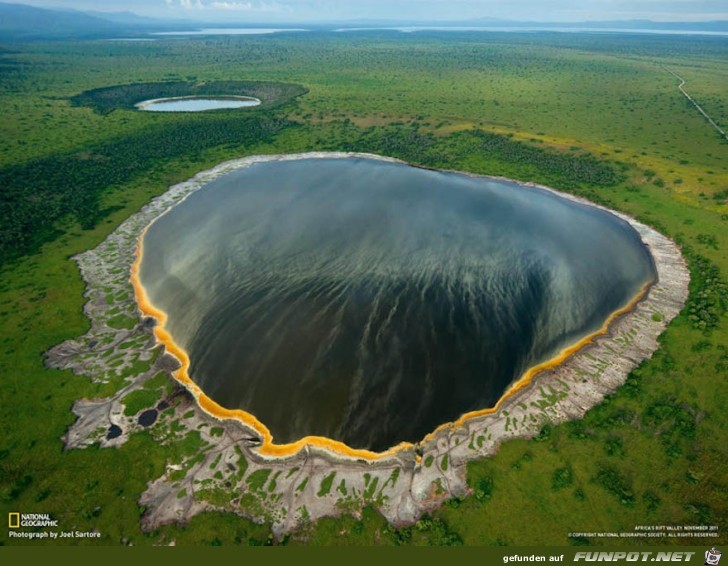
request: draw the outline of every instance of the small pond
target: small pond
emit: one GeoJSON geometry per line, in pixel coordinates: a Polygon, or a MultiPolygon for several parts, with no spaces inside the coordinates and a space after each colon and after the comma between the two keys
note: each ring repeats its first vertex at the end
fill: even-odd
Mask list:
{"type": "Polygon", "coordinates": [[[184,97],[164,98],[148,100],[135,104],[139,110],[159,112],[196,112],[212,110],[229,109],[233,109],[256,106],[261,104],[260,100],[256,98],[240,96],[207,96],[203,97],[195,96],[188,96],[184,97]]]}

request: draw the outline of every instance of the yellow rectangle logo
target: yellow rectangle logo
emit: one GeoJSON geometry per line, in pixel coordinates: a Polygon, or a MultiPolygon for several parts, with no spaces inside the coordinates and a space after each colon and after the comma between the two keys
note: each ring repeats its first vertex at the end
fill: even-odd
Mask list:
{"type": "Polygon", "coordinates": [[[20,526],[20,513],[18,512],[12,512],[8,514],[8,524],[9,528],[19,528],[20,526]]]}

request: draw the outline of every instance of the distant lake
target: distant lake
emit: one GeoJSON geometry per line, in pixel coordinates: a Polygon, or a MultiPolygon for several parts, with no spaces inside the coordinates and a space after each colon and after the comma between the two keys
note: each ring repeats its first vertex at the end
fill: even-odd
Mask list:
{"type": "Polygon", "coordinates": [[[363,158],[314,158],[258,163],[225,175],[201,188],[154,222],[146,233],[139,277],[152,304],[168,313],[167,330],[191,358],[190,376],[218,404],[251,412],[271,430],[276,443],[290,442],[311,434],[341,440],[352,447],[382,450],[404,441],[418,441],[439,425],[456,419],[463,413],[492,406],[525,371],[600,328],[611,313],[628,304],[655,275],[652,257],[631,225],[605,211],[564,199],[550,192],[503,180],[421,169],[403,164],[363,158]]]}
{"type": "Polygon", "coordinates": [[[694,35],[717,36],[728,36],[728,31],[702,31],[680,30],[639,29],[575,27],[559,27],[537,26],[529,27],[503,26],[400,26],[398,27],[374,27],[340,28],[333,31],[340,32],[373,31],[397,31],[405,33],[410,33],[426,31],[473,32],[541,32],[588,33],[662,34],[671,35],[694,35]]]}
{"type": "Polygon", "coordinates": [[[167,36],[172,36],[189,35],[193,36],[202,35],[251,35],[268,34],[284,32],[300,32],[307,31],[306,29],[294,28],[289,29],[283,28],[204,28],[206,29],[194,30],[158,32],[153,32],[152,35],[167,36]]]}
{"type": "Polygon", "coordinates": [[[103,41],[110,41],[131,42],[144,42],[155,41],[158,39],[154,38],[110,38],[103,41]]]}
{"type": "Polygon", "coordinates": [[[136,104],[136,107],[144,111],[167,112],[197,112],[210,110],[231,109],[246,107],[250,107],[260,105],[260,100],[250,97],[222,96],[207,96],[205,97],[183,97],[156,99],[141,102],[136,104]]]}
{"type": "MultiPolygon", "coordinates": [[[[728,31],[680,30],[670,29],[628,28],[608,28],[581,26],[565,27],[543,25],[525,26],[418,26],[402,26],[342,27],[331,30],[339,33],[369,31],[396,31],[406,33],[433,31],[440,32],[482,32],[525,33],[548,32],[577,33],[635,34],[672,35],[691,35],[728,37],[728,31]]],[[[203,28],[205,29],[155,32],[149,34],[159,37],[207,36],[226,35],[257,35],[290,32],[307,32],[311,30],[303,28],[203,28]]],[[[125,38],[118,40],[133,41],[137,38],[125,38]]],[[[155,38],[138,38],[140,40],[155,38]]]]}

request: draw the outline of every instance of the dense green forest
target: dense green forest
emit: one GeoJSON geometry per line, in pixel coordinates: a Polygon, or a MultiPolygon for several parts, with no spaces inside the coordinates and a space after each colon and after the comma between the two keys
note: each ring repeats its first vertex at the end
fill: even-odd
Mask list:
{"type": "Polygon", "coordinates": [[[232,143],[240,149],[269,139],[287,125],[285,118],[258,114],[253,116],[223,115],[214,120],[206,119],[160,125],[132,135],[83,148],[77,152],[36,159],[20,164],[0,168],[0,184],[3,188],[0,198],[0,211],[3,221],[0,231],[0,257],[4,263],[36,249],[42,244],[62,232],[54,227],[58,221],[71,214],[83,229],[91,229],[111,212],[118,209],[118,205],[102,206],[100,198],[106,188],[129,181],[160,161],[181,156],[194,159],[205,149],[232,143]]]}
{"type": "Polygon", "coordinates": [[[728,416],[728,316],[728,145],[684,97],[670,69],[686,79],[685,88],[721,126],[728,126],[728,42],[727,38],[596,34],[452,32],[399,33],[377,31],[181,39],[138,42],[95,41],[13,42],[0,47],[0,238],[0,510],[52,512],[63,524],[102,532],[102,544],[272,544],[269,528],[225,513],[203,513],[186,525],[170,525],[148,534],[140,530],[138,497],[183,448],[156,442],[148,431],[136,432],[121,449],[62,450],[61,437],[75,418],[71,411],[74,400],[108,395],[110,386],[43,366],[43,351],[85,332],[89,323],[82,313],[84,286],[71,256],[96,246],[118,225],[166,188],[222,161],[254,154],[333,150],[371,152],[400,158],[415,164],[532,181],[584,196],[650,224],[680,244],[692,275],[688,304],[661,339],[661,349],[631,374],[625,386],[579,421],[543,430],[535,440],[506,442],[495,457],[472,463],[467,472],[473,496],[450,502],[410,528],[394,529],[376,511],[321,521],[292,534],[279,543],[411,545],[604,544],[604,540],[567,537],[588,527],[620,532],[643,524],[719,525],[720,537],[709,544],[725,544],[728,521],[728,416]],[[133,110],[134,103],[146,98],[202,92],[219,94],[220,85],[264,100],[268,105],[242,111],[165,115],[133,110]]]}

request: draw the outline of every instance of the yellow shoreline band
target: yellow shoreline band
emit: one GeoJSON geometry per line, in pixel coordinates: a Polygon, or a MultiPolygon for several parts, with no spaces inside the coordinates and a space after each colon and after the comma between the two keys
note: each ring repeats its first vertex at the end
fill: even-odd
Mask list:
{"type": "MultiPolygon", "coordinates": [[[[173,377],[191,393],[203,411],[216,418],[238,420],[256,431],[263,439],[258,451],[261,455],[282,457],[293,456],[308,445],[327,449],[335,454],[372,461],[379,460],[392,456],[400,451],[412,448],[413,443],[403,442],[383,452],[375,452],[363,449],[354,449],[339,441],[319,436],[306,436],[293,443],[275,444],[270,430],[252,414],[240,409],[227,409],[208,397],[189,375],[190,360],[187,352],[174,341],[171,335],[164,327],[168,317],[164,311],[152,305],[140,280],[139,274],[143,253],[143,239],[147,232],[148,226],[138,236],[138,243],[130,279],[134,289],[139,308],[144,315],[155,318],[158,324],[153,328],[155,336],[180,363],[181,367],[172,373],[173,377]]],[[[647,283],[628,304],[611,314],[600,329],[588,335],[575,344],[564,349],[556,356],[529,369],[508,388],[493,407],[466,413],[456,420],[439,426],[431,433],[425,436],[423,442],[429,440],[442,430],[462,425],[468,420],[497,412],[503,402],[531,384],[536,375],[558,366],[597,337],[606,334],[613,321],[632,310],[646,295],[653,283],[647,283]]]]}

